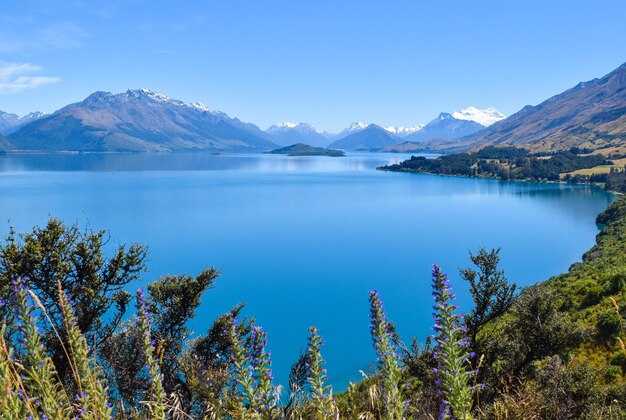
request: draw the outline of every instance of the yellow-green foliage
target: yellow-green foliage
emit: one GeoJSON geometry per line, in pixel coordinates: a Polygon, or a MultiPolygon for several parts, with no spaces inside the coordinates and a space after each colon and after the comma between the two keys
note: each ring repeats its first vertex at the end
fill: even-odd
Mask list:
{"type": "MultiPolygon", "coordinates": [[[[612,204],[597,220],[605,225],[597,237],[597,244],[584,254],[582,263],[574,264],[567,273],[555,277],[547,281],[546,285],[557,292],[561,307],[572,319],[589,330],[589,338],[578,348],[577,355],[588,360],[597,367],[606,367],[620,350],[618,339],[623,332],[623,314],[619,308],[625,307],[626,289],[626,196],[623,196],[612,204]]],[[[625,372],[621,371],[619,375],[623,381],[625,372]]]]}
{"type": "Polygon", "coordinates": [[[98,420],[111,417],[111,409],[109,405],[105,387],[102,382],[100,368],[93,360],[89,358],[89,351],[86,339],[82,334],[76,323],[75,315],[67,296],[61,288],[60,282],[58,285],[59,300],[64,320],[64,325],[67,336],[67,345],[70,357],[69,359],[78,390],[78,404],[81,406],[82,418],[98,420]]]}

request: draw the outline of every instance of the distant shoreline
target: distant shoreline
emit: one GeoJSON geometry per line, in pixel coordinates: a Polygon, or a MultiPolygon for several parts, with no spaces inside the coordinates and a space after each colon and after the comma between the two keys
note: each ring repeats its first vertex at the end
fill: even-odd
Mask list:
{"type": "Polygon", "coordinates": [[[624,195],[625,193],[619,191],[605,190],[603,183],[581,183],[560,181],[528,179],[506,179],[494,177],[464,175],[458,174],[445,174],[422,171],[418,171],[402,169],[394,170],[386,168],[381,166],[376,168],[376,170],[384,172],[431,175],[436,176],[460,178],[471,179],[490,180],[506,182],[532,183],[549,184],[573,185],[584,186],[591,186],[601,188],[606,192],[616,195],[624,195]]]}

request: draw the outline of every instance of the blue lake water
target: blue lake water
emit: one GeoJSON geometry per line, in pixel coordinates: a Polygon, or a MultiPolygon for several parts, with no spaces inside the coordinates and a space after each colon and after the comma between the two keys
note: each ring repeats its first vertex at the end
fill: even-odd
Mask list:
{"type": "Polygon", "coordinates": [[[509,279],[524,287],[564,271],[593,245],[597,229],[593,219],[615,198],[597,188],[553,184],[519,183],[374,171],[376,166],[401,160],[407,155],[373,154],[351,154],[344,158],[195,154],[112,155],[0,155],[0,233],[5,237],[10,223],[23,233],[36,224],[45,224],[49,215],[109,230],[113,243],[141,242],[150,246],[148,282],[164,274],[198,273],[205,267],[216,266],[222,274],[213,290],[208,291],[192,327],[196,333],[204,333],[215,318],[240,302],[246,302],[245,316],[253,316],[268,332],[277,381],[285,385],[288,369],[306,343],[308,325],[317,325],[326,342],[323,351],[330,380],[339,390],[360,377],[359,370],[368,371],[375,359],[369,338],[368,290],[379,289],[387,311],[405,341],[415,335],[421,342],[431,332],[430,264],[439,263],[452,279],[462,308],[468,308],[468,292],[458,275],[458,269],[468,265],[468,252],[481,246],[501,248],[502,265],[509,279]]]}

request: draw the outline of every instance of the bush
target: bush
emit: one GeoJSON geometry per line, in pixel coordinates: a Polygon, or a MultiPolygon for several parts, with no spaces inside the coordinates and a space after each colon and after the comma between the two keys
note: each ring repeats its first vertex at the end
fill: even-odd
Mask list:
{"type": "Polygon", "coordinates": [[[622,327],[622,321],[616,312],[611,308],[596,315],[596,325],[598,340],[612,342],[616,339],[620,332],[622,327]]]}

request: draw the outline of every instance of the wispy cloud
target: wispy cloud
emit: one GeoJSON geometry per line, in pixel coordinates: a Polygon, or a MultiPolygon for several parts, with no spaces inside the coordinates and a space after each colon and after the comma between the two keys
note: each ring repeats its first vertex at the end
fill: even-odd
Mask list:
{"type": "Polygon", "coordinates": [[[79,26],[71,22],[64,21],[42,24],[31,19],[23,18],[11,19],[5,16],[0,18],[0,53],[11,53],[24,50],[51,50],[73,48],[82,46],[82,39],[86,36],[86,32],[79,26]]]}
{"type": "Polygon", "coordinates": [[[56,77],[39,75],[33,75],[33,73],[37,73],[43,70],[41,67],[30,63],[4,63],[0,62],[0,95],[13,94],[25,90],[29,90],[37,88],[41,86],[59,82],[60,78],[56,77]]]}

